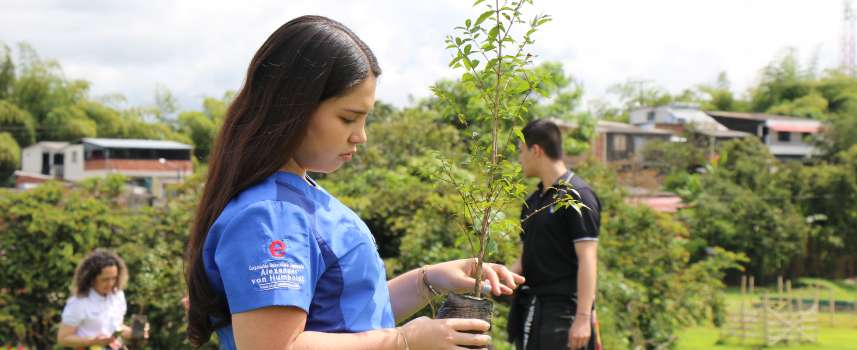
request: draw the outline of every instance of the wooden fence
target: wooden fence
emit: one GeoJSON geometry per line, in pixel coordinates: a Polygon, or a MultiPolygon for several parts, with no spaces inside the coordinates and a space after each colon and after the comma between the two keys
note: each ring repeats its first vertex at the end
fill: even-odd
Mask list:
{"type": "Polygon", "coordinates": [[[782,278],[778,279],[777,293],[762,292],[757,302],[753,277],[742,276],[741,285],[741,298],[737,310],[730,310],[727,315],[725,323],[721,329],[721,340],[736,338],[739,343],[769,346],[781,344],[817,343],[819,322],[819,289],[816,288],[815,298],[810,305],[806,306],[802,299],[794,297],[790,281],[783,282],[782,278]]]}

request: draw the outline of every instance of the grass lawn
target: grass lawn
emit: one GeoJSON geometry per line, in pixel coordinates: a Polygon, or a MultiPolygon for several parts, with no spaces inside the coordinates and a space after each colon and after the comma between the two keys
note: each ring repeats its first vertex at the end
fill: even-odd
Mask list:
{"type": "MultiPolygon", "coordinates": [[[[712,327],[694,327],[684,330],[679,336],[677,350],[695,350],[702,349],[725,350],[750,350],[758,348],[750,345],[740,345],[733,341],[728,342],[723,345],[718,345],[719,329],[712,327]]],[[[829,328],[831,327],[822,327],[819,334],[819,344],[807,344],[791,346],[777,346],[766,349],[809,350],[811,349],[838,350],[857,350],[857,325],[850,328],[844,327],[829,328]]],[[[857,318],[857,316],[852,316],[852,318],[857,318]]]]}
{"type": "MultiPolygon", "coordinates": [[[[818,317],[820,327],[817,344],[807,344],[786,346],[780,345],[766,349],[807,350],[811,349],[838,350],[857,350],[857,315],[853,311],[848,313],[836,313],[832,319],[829,313],[821,312],[818,317]]],[[[731,339],[724,344],[718,344],[720,330],[712,325],[687,328],[679,333],[679,337],[676,350],[687,350],[709,349],[718,350],[748,350],[759,349],[759,346],[737,344],[737,339],[731,339]]],[[[727,310],[736,309],[742,299],[749,301],[758,301],[762,291],[776,292],[776,286],[763,288],[757,288],[755,296],[741,295],[739,289],[733,288],[728,289],[726,293],[727,310]]],[[[834,298],[841,301],[854,302],[857,294],[853,285],[822,280],[812,280],[833,289],[834,298]]],[[[795,289],[793,295],[811,299],[815,293],[814,289],[795,289]]],[[[829,291],[825,290],[822,294],[822,298],[829,298],[829,291]]],[[[811,282],[808,279],[799,282],[811,282]]]]}

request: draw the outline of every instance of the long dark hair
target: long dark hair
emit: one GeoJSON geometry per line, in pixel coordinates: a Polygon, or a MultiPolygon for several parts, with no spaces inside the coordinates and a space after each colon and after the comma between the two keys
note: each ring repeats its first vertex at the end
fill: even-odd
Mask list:
{"type": "Polygon", "coordinates": [[[100,248],[95,250],[84,258],[76,267],[72,287],[72,293],[79,297],[84,297],[90,292],[97,277],[106,267],[116,267],[118,271],[118,278],[116,283],[112,289],[112,293],[124,289],[128,279],[128,271],[125,263],[119,256],[110,250],[100,248]]]}
{"type": "Polygon", "coordinates": [[[197,208],[185,257],[185,274],[190,304],[188,312],[188,337],[192,346],[198,347],[206,343],[215,329],[229,323],[231,319],[226,300],[214,291],[207,277],[202,258],[202,253],[208,231],[227,204],[238,193],[273,174],[290,160],[305,136],[310,116],[324,99],[343,95],[372,75],[378,76],[382,73],[373,53],[355,34],[342,24],[327,18],[318,16],[302,16],[288,22],[275,31],[258,50],[249,66],[245,82],[229,108],[211,154],[207,178],[200,203],[197,208]],[[211,323],[211,317],[221,321],[217,324],[211,323]]]}

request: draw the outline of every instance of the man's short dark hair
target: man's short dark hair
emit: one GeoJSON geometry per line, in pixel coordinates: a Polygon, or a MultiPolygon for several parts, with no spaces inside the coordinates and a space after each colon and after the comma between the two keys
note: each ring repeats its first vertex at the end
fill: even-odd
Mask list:
{"type": "Polygon", "coordinates": [[[550,159],[555,160],[561,159],[563,154],[562,145],[562,137],[559,127],[554,123],[548,120],[543,119],[539,119],[530,122],[521,130],[527,147],[532,147],[532,145],[539,145],[550,159]]]}

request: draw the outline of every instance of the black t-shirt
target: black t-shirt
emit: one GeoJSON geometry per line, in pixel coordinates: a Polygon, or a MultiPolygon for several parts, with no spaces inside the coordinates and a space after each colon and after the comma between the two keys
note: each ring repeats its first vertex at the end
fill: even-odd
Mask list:
{"type": "Polygon", "coordinates": [[[526,284],[537,294],[560,294],[569,295],[576,292],[578,261],[574,246],[575,242],[586,240],[597,240],[599,234],[601,205],[599,199],[586,182],[570,171],[565,174],[552,186],[544,190],[540,182],[538,190],[528,197],[521,213],[523,231],[521,237],[523,245],[522,266],[526,284]],[[572,207],[559,208],[556,204],[531,215],[535,211],[557,201],[564,193],[568,193],[584,205],[579,213],[572,207]],[[569,189],[568,183],[573,190],[569,189]]]}

